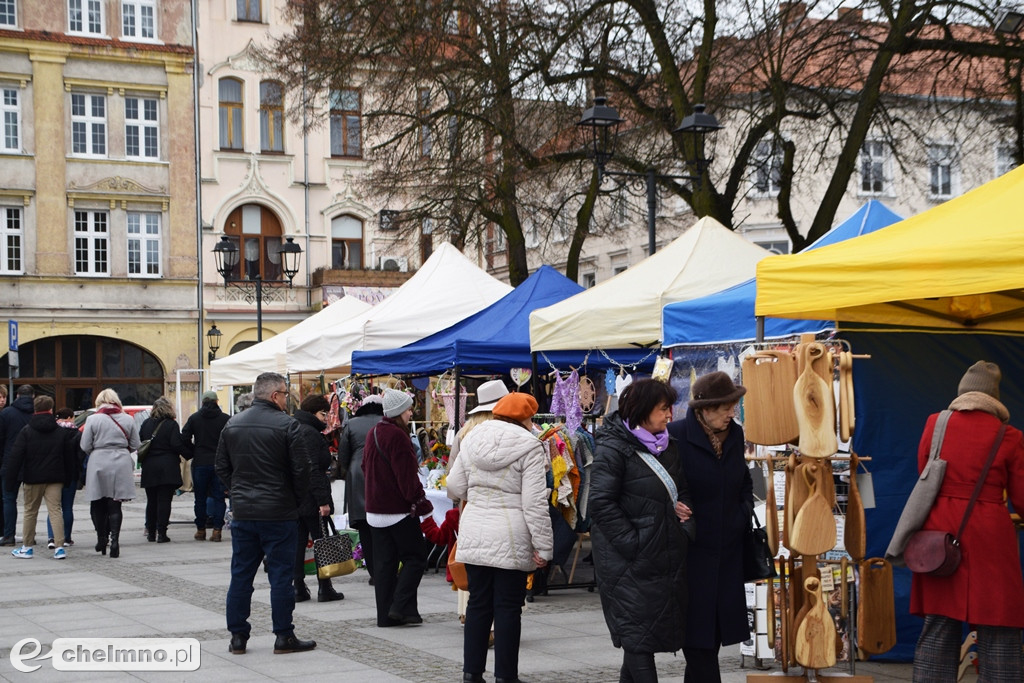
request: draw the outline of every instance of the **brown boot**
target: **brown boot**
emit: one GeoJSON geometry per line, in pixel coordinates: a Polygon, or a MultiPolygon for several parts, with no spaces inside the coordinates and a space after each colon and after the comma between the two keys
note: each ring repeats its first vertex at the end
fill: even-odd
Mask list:
{"type": "Polygon", "coordinates": [[[194,535],[194,539],[198,541],[206,541],[206,532],[205,528],[202,529],[197,529],[194,535]]]}
{"type": "Polygon", "coordinates": [[[218,529],[212,529],[210,541],[213,542],[222,542],[222,530],[218,529]]]}

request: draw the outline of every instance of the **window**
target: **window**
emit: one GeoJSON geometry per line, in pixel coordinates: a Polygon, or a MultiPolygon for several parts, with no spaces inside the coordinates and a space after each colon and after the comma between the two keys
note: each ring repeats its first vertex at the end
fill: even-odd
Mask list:
{"type": "Polygon", "coordinates": [[[380,211],[379,216],[379,230],[386,231],[398,229],[398,211],[385,209],[380,211]]]}
{"type": "Polygon", "coordinates": [[[225,227],[225,234],[240,246],[240,259],[228,279],[255,279],[258,275],[265,281],[280,281],[283,277],[283,272],[280,252],[283,232],[279,218],[271,210],[256,204],[246,204],[229,213],[225,227]]]}
{"type": "Polygon", "coordinates": [[[431,132],[429,124],[430,106],[430,90],[427,88],[422,88],[418,90],[418,113],[421,122],[420,127],[420,148],[421,156],[426,158],[431,156],[432,141],[431,132]]]}
{"type": "Polygon", "coordinates": [[[2,151],[9,152],[21,152],[20,134],[21,130],[20,121],[20,102],[18,89],[11,87],[2,87],[0,94],[0,109],[3,119],[3,132],[2,151]]]}
{"type": "Polygon", "coordinates": [[[559,198],[560,207],[555,216],[553,222],[553,232],[552,239],[556,242],[564,242],[569,238],[572,233],[570,229],[570,219],[569,210],[566,205],[566,200],[564,196],[559,198]]]}
{"type": "Polygon", "coordinates": [[[624,271],[629,267],[628,258],[628,254],[616,254],[610,258],[613,275],[616,275],[624,271]]]}
{"type": "Polygon", "coordinates": [[[0,0],[0,26],[4,26],[13,27],[17,26],[16,5],[16,0],[0,0]]]}
{"type": "Polygon", "coordinates": [[[332,156],[353,157],[361,157],[361,95],[358,90],[345,89],[331,91],[330,102],[330,140],[332,156]]]}
{"type": "Polygon", "coordinates": [[[433,217],[424,217],[421,222],[420,247],[420,262],[423,263],[433,254],[433,234],[435,227],[435,223],[433,217]]]}
{"type": "Polygon", "coordinates": [[[583,287],[588,289],[594,287],[596,284],[596,273],[592,272],[582,274],[580,283],[583,287]]]}
{"type": "Polygon", "coordinates": [[[947,199],[953,197],[954,187],[954,150],[952,145],[944,144],[929,144],[928,149],[928,162],[930,181],[930,197],[934,199],[947,199]]]}
{"type": "Polygon", "coordinates": [[[156,0],[122,0],[121,6],[122,16],[122,37],[149,40],[156,40],[156,0]]]}
{"type": "Polygon", "coordinates": [[[331,223],[332,239],[331,245],[332,263],[332,269],[362,269],[363,222],[354,216],[348,215],[342,215],[332,219],[331,223]]]}
{"type": "Polygon", "coordinates": [[[104,35],[103,16],[103,0],[68,0],[68,10],[69,32],[92,35],[104,35]]]}
{"type": "Polygon", "coordinates": [[[103,211],[93,211],[75,210],[74,215],[75,266],[75,274],[92,275],[109,275],[109,243],[108,214],[103,211]]]}
{"type": "Polygon", "coordinates": [[[751,161],[753,168],[753,195],[763,197],[774,197],[779,194],[781,187],[781,171],[783,163],[783,152],[782,145],[778,144],[773,140],[761,140],[756,144],[751,161]]]}
{"type": "Polygon", "coordinates": [[[127,217],[127,237],[128,275],[137,275],[160,276],[160,214],[152,213],[128,212],[127,217]]]}
{"type": "Polygon", "coordinates": [[[261,22],[262,18],[261,13],[261,0],[236,0],[237,20],[242,21],[261,22]]]}
{"type": "Polygon", "coordinates": [[[526,248],[534,248],[540,245],[540,232],[535,220],[531,218],[527,218],[522,222],[521,227],[525,241],[526,248]]]}
{"type": "Polygon", "coordinates": [[[74,154],[93,156],[106,156],[106,120],[105,99],[103,95],[72,93],[71,97],[72,103],[71,109],[72,131],[72,150],[74,154]]]}
{"type": "Polygon", "coordinates": [[[224,78],[219,81],[219,116],[220,150],[240,150],[244,148],[243,129],[243,90],[241,81],[233,78],[224,78]]]}
{"type": "Polygon", "coordinates": [[[22,259],[23,230],[21,212],[20,208],[6,207],[0,207],[0,273],[9,274],[20,274],[24,272],[24,267],[22,259]]]}
{"type": "Polygon", "coordinates": [[[126,141],[126,156],[136,158],[157,159],[159,154],[158,100],[150,98],[125,97],[126,141]]]}
{"type": "Polygon", "coordinates": [[[860,189],[862,194],[882,194],[889,191],[888,181],[886,177],[887,156],[884,143],[880,141],[865,141],[861,151],[861,184],[860,189]]]}
{"type": "Polygon", "coordinates": [[[1014,151],[1014,147],[1011,145],[1001,144],[997,146],[996,153],[995,175],[998,177],[1003,175],[1017,166],[1014,151]]]}
{"type": "Polygon", "coordinates": [[[280,83],[272,81],[262,81],[260,85],[260,119],[261,151],[266,152],[283,152],[283,122],[284,118],[283,89],[280,83]]]}
{"type": "Polygon", "coordinates": [[[754,243],[763,248],[775,254],[786,254],[790,253],[790,245],[788,240],[780,240],[772,241],[755,241],[754,243]]]}

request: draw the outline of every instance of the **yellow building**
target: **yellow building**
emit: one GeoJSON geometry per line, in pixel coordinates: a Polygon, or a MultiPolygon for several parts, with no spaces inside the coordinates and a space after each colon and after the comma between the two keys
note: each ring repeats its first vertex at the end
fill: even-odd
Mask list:
{"type": "MultiPolygon", "coordinates": [[[[90,2],[75,0],[0,0],[0,102],[3,124],[0,157],[0,318],[19,321],[19,381],[54,396],[58,407],[87,408],[101,387],[115,387],[126,404],[146,403],[174,389],[178,370],[199,368],[204,345],[200,320],[191,3],[187,0],[137,0],[90,2]]],[[[193,403],[197,377],[189,374],[186,400],[193,403]]],[[[8,381],[8,355],[0,358],[0,377],[8,381]]]]}

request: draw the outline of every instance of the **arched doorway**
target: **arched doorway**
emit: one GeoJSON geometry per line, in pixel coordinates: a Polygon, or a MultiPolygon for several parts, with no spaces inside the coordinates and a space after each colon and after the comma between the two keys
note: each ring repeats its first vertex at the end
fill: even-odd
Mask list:
{"type": "MultiPolygon", "coordinates": [[[[70,335],[45,338],[19,344],[19,378],[15,381],[15,385],[32,384],[38,393],[53,396],[57,407],[68,407],[78,411],[93,407],[94,397],[104,388],[112,388],[118,393],[124,405],[149,405],[164,392],[164,371],[157,357],[136,345],[113,338],[83,335],[70,335]]],[[[8,357],[5,353],[0,359],[0,377],[9,377],[8,357]]]]}

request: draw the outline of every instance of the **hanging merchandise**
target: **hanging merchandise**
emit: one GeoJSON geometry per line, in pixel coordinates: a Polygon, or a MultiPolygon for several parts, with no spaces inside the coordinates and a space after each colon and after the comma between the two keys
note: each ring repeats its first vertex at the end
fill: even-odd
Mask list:
{"type": "Polygon", "coordinates": [[[831,381],[832,373],[831,356],[823,344],[815,342],[802,346],[803,367],[794,387],[793,396],[799,428],[799,450],[802,455],[817,458],[825,458],[835,454],[838,448],[836,429],[834,394],[831,381]],[[829,381],[824,380],[822,369],[827,366],[829,381]]]}
{"type": "Polygon", "coordinates": [[[799,436],[800,430],[793,398],[797,377],[795,357],[790,352],[769,350],[755,353],[742,360],[742,381],[747,390],[744,400],[744,436],[752,443],[763,445],[776,445],[788,443],[799,436]]]}
{"type": "Polygon", "coordinates": [[[532,374],[532,370],[529,368],[511,368],[509,372],[511,378],[518,388],[520,388],[530,381],[532,374]]]}
{"type": "Polygon", "coordinates": [[[592,410],[596,401],[596,389],[593,383],[588,377],[585,376],[580,378],[579,393],[579,404],[583,413],[589,414],[592,410]]]}
{"type": "Polygon", "coordinates": [[[580,406],[579,397],[579,372],[574,368],[564,380],[559,372],[555,374],[555,387],[552,395],[551,412],[557,415],[564,415],[566,419],[566,428],[570,433],[574,432],[582,423],[583,412],[580,406]]]}
{"type": "Polygon", "coordinates": [[[467,393],[463,385],[456,385],[454,374],[446,372],[437,381],[431,395],[435,401],[441,403],[438,407],[443,408],[446,420],[449,425],[454,425],[456,421],[455,412],[455,395],[457,389],[459,396],[459,415],[464,421],[466,412],[467,393]]]}

